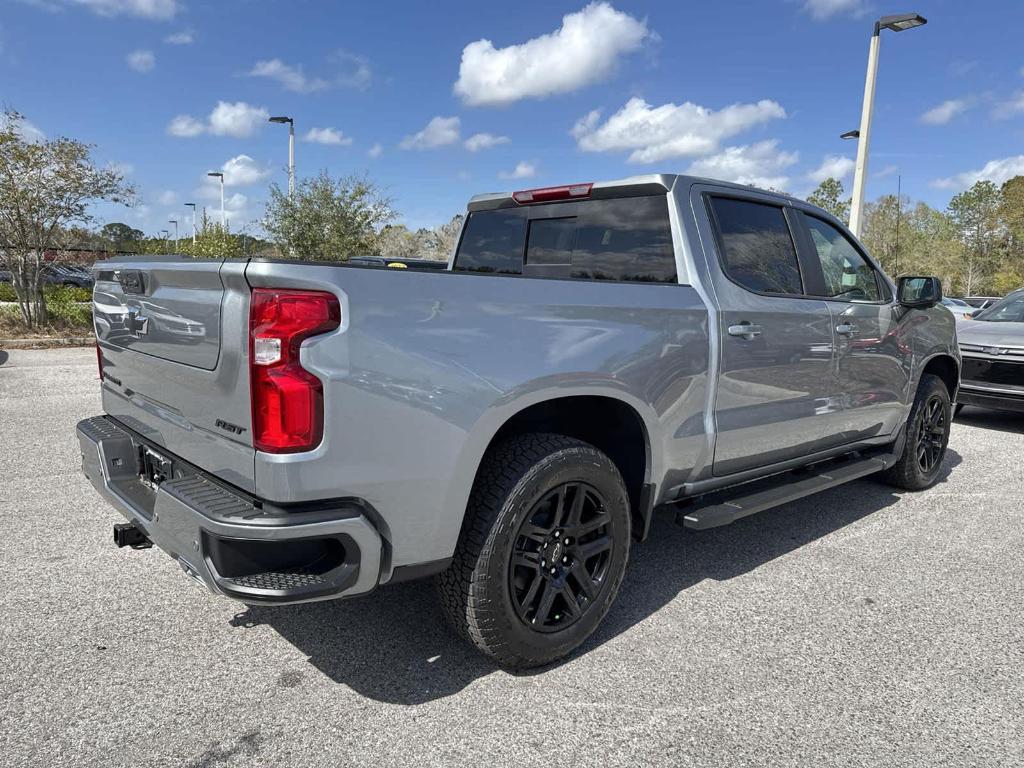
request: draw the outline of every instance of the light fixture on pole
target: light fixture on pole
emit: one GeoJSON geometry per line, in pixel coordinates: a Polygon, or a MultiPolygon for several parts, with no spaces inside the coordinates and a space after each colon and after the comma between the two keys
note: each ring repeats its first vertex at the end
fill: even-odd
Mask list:
{"type": "Polygon", "coordinates": [[[217,177],[220,181],[220,192],[221,214],[221,221],[222,227],[226,230],[226,217],[224,199],[224,174],[221,172],[208,172],[207,177],[217,177]]]}
{"type": "Polygon", "coordinates": [[[196,236],[197,232],[196,221],[196,203],[192,202],[184,203],[185,207],[190,207],[192,211],[191,217],[192,223],[192,240],[194,246],[196,243],[196,236]]]}
{"type": "Polygon", "coordinates": [[[870,136],[875,89],[876,83],[881,29],[888,29],[894,32],[899,32],[926,24],[927,20],[917,13],[885,16],[875,22],[870,44],[861,121],[859,132],[857,157],[855,170],[849,226],[854,235],[859,237],[860,233],[866,179],[868,148],[870,136]]]}
{"type": "Polygon", "coordinates": [[[270,123],[289,124],[289,197],[293,199],[295,188],[295,139],[294,122],[293,118],[286,116],[274,116],[269,118],[270,123]]]}
{"type": "Polygon", "coordinates": [[[169,219],[167,223],[173,224],[175,228],[174,230],[175,234],[175,254],[178,250],[178,219],[169,219]]]}
{"type": "Polygon", "coordinates": [[[160,234],[163,241],[164,239],[164,247],[166,251],[168,245],[169,231],[165,229],[166,230],[160,230],[158,234],[160,234]]]}

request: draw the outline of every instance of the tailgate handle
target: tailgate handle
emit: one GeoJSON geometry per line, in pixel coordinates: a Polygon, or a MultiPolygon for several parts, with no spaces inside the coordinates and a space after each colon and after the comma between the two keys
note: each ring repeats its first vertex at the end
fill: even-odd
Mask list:
{"type": "Polygon", "coordinates": [[[144,280],[144,276],[141,270],[133,269],[115,270],[114,275],[121,287],[124,294],[143,294],[145,291],[144,280]]]}

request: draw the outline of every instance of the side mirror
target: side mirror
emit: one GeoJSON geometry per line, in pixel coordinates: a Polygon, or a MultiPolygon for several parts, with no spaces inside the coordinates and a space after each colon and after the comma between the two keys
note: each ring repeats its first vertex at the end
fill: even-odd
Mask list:
{"type": "Polygon", "coordinates": [[[906,276],[898,278],[897,291],[898,302],[903,306],[910,308],[925,308],[933,306],[941,301],[943,295],[941,281],[938,277],[914,276],[906,276]]]}

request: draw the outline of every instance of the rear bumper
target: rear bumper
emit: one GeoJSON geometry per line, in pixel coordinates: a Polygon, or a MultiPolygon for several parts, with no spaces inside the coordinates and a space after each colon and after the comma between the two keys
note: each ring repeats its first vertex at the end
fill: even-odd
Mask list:
{"type": "Polygon", "coordinates": [[[192,465],[147,442],[109,417],[100,416],[84,420],[77,425],[84,472],[101,495],[155,544],[176,560],[187,574],[213,591],[249,603],[294,603],[356,595],[371,591],[379,582],[382,548],[381,537],[357,503],[342,501],[304,507],[303,511],[287,510],[249,497],[220,483],[192,465]],[[148,446],[173,463],[173,477],[153,486],[140,478],[140,452],[148,446]]]}
{"type": "Polygon", "coordinates": [[[973,388],[962,383],[958,391],[956,400],[957,404],[969,405],[991,409],[1024,412],[1024,393],[1017,394],[973,388]]]}

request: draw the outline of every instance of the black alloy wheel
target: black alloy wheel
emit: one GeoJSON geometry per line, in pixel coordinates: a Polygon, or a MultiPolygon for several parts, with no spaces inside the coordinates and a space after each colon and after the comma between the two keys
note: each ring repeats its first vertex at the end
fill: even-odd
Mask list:
{"type": "Polygon", "coordinates": [[[534,505],[519,528],[509,566],[509,587],[515,611],[520,620],[535,631],[552,632],[563,630],[578,621],[594,603],[606,580],[614,545],[609,529],[611,519],[601,495],[594,487],[582,482],[568,482],[550,491],[534,505]]]}
{"type": "Polygon", "coordinates": [[[937,464],[941,462],[946,448],[948,427],[945,405],[939,395],[934,395],[925,402],[917,438],[917,461],[923,473],[931,474],[937,464]]]}

